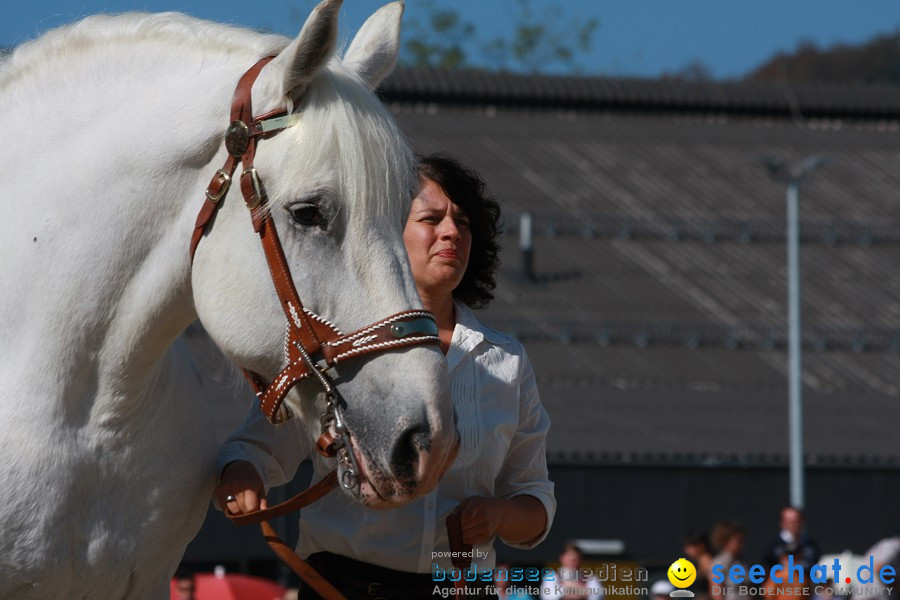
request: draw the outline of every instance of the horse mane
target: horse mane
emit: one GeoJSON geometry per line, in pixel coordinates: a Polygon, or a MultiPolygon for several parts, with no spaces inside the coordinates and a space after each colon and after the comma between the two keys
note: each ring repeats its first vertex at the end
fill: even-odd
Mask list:
{"type": "MultiPolygon", "coordinates": [[[[342,158],[338,178],[341,196],[347,200],[347,208],[358,217],[352,219],[351,228],[365,227],[366,215],[378,214],[402,225],[405,221],[411,199],[419,188],[410,147],[387,109],[372,93],[371,88],[337,59],[333,58],[311,83],[303,100],[304,121],[314,123],[315,135],[300,139],[300,127],[281,134],[296,136],[295,142],[305,144],[303,155],[308,160],[339,154],[342,158]],[[400,177],[390,177],[400,169],[400,177]],[[398,196],[408,201],[397,203],[398,196]]],[[[59,56],[71,60],[79,55],[90,56],[105,52],[117,53],[142,41],[165,42],[166,48],[199,53],[206,57],[212,54],[235,54],[235,60],[247,62],[247,57],[257,58],[278,53],[290,43],[290,38],[204,20],[175,12],[153,13],[131,12],[115,15],[103,14],[87,17],[75,23],[52,30],[38,38],[22,44],[0,60],[0,92],[9,93],[17,82],[24,82],[29,75],[36,75],[59,56]]],[[[288,111],[294,108],[287,102],[288,111]]]]}
{"type": "Polygon", "coordinates": [[[265,34],[242,28],[200,19],[176,12],[151,13],[130,12],[119,14],[102,14],[90,16],[74,23],[51,30],[37,38],[23,43],[14,49],[11,55],[0,64],[0,85],[6,85],[12,80],[21,78],[52,61],[54,57],[90,51],[148,40],[164,41],[175,46],[185,46],[197,50],[214,50],[223,52],[250,53],[263,56],[280,52],[290,41],[286,36],[265,34]]]}

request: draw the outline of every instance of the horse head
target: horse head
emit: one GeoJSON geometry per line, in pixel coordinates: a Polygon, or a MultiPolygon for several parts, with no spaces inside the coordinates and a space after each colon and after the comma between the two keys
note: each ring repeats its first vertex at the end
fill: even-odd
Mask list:
{"type": "MultiPolygon", "coordinates": [[[[257,206],[241,197],[238,184],[228,188],[195,254],[191,282],[197,315],[213,339],[234,362],[266,384],[274,381],[300,345],[285,331],[295,324],[302,330],[306,319],[350,332],[393,314],[421,307],[402,240],[402,231],[410,201],[419,187],[412,153],[388,112],[371,91],[396,63],[402,3],[388,4],[368,19],[341,60],[334,56],[339,0],[325,0],[312,13],[296,39],[260,70],[250,92],[253,116],[281,110],[295,119],[274,137],[258,140],[252,165],[264,185],[265,202],[257,206]],[[306,311],[285,310],[285,301],[278,295],[256,230],[273,227],[282,246],[286,270],[306,311]]],[[[341,362],[329,373],[337,392],[331,398],[311,375],[294,388],[287,397],[288,415],[301,419],[312,440],[321,433],[320,420],[331,400],[350,435],[339,474],[346,490],[368,506],[388,506],[405,502],[433,488],[455,454],[457,441],[444,359],[436,345],[392,349],[341,362]]],[[[360,336],[346,343],[366,345],[370,337],[360,336]]]]}

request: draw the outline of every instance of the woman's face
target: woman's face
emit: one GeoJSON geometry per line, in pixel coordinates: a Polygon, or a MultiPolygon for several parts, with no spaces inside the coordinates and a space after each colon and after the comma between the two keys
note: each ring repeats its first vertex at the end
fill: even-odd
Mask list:
{"type": "Polygon", "coordinates": [[[442,188],[432,181],[425,179],[418,196],[413,200],[409,217],[404,232],[404,240],[411,264],[413,276],[420,294],[432,296],[451,293],[459,285],[467,267],[472,240],[468,217],[462,209],[451,201],[442,188]]]}

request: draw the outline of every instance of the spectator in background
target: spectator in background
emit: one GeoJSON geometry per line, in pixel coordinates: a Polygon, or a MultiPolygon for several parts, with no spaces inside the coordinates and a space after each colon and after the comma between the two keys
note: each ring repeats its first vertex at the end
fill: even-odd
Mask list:
{"type": "Polygon", "coordinates": [[[533,600],[532,596],[524,591],[515,587],[509,580],[510,565],[505,563],[498,563],[493,572],[494,576],[493,579],[496,589],[497,597],[501,600],[533,600]]]}
{"type": "Polygon", "coordinates": [[[763,558],[763,563],[768,573],[775,564],[787,564],[787,556],[793,556],[793,564],[800,564],[804,571],[804,577],[808,577],[810,570],[816,563],[819,557],[819,548],[810,538],[806,532],[804,514],[800,509],[789,506],[782,509],[780,520],[780,532],[768,547],[763,558]]]}
{"type": "Polygon", "coordinates": [[[540,600],[566,600],[575,598],[591,600],[602,600],[604,593],[602,586],[598,578],[593,573],[588,577],[582,577],[581,566],[583,554],[580,548],[573,544],[566,544],[560,556],[560,567],[554,574],[553,579],[545,578],[541,586],[540,600]]]}
{"type": "MultiPolygon", "coordinates": [[[[734,564],[746,567],[741,561],[743,552],[746,532],[744,527],[739,522],[728,520],[717,522],[712,531],[712,542],[718,553],[712,560],[712,565],[722,565],[723,570],[726,574],[734,564]]],[[[717,587],[725,590],[711,596],[716,600],[747,600],[750,596],[738,594],[739,586],[730,584],[726,581],[717,587]]]]}
{"type": "Polygon", "coordinates": [[[697,577],[692,587],[695,589],[695,596],[702,600],[708,600],[710,597],[710,582],[713,557],[709,547],[709,543],[707,537],[704,533],[698,531],[694,531],[687,534],[684,539],[683,550],[685,555],[695,567],[697,572],[697,577]]]}
{"type": "Polygon", "coordinates": [[[195,600],[195,596],[196,586],[193,574],[183,571],[177,571],[174,577],[176,595],[174,598],[177,600],[195,600]]]}
{"type": "Polygon", "coordinates": [[[649,591],[649,600],[671,600],[669,595],[675,588],[670,582],[664,579],[655,581],[649,591]]]}
{"type": "Polygon", "coordinates": [[[869,586],[861,586],[861,589],[867,593],[853,596],[853,600],[895,600],[899,598],[898,585],[900,580],[900,536],[882,539],[862,555],[866,562],[871,555],[873,562],[873,584],[869,586]],[[887,575],[894,578],[894,582],[884,586],[878,576],[884,566],[891,566],[894,570],[893,575],[887,575]],[[890,593],[886,592],[890,587],[890,593]]]}
{"type": "MultiPolygon", "coordinates": [[[[809,537],[805,531],[804,515],[800,509],[789,506],[782,509],[780,519],[780,532],[767,549],[762,562],[769,574],[774,565],[782,565],[787,578],[788,585],[779,585],[770,577],[763,587],[771,600],[805,600],[807,596],[801,593],[804,587],[791,584],[789,569],[796,565],[802,568],[804,581],[808,581],[811,569],[816,563],[819,557],[818,547],[809,537]]],[[[793,574],[795,583],[797,578],[793,574]]]]}

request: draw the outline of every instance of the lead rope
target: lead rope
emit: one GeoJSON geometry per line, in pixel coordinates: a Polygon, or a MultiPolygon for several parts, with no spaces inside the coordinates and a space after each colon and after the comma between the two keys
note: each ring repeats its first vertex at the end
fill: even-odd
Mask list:
{"type": "MultiPolygon", "coordinates": [[[[296,574],[326,600],[347,600],[345,596],[326,580],[311,566],[294,552],[275,532],[267,520],[294,512],[325,496],[337,485],[337,473],[333,470],[321,480],[306,490],[286,501],[268,509],[263,509],[240,515],[225,514],[234,525],[241,526],[253,523],[259,523],[264,538],[276,555],[296,574]]],[[[461,571],[460,579],[453,583],[457,598],[465,595],[465,579],[462,572],[470,567],[472,545],[464,543],[461,525],[461,513],[453,512],[446,518],[446,525],[453,566],[461,571]]]]}
{"type": "Polygon", "coordinates": [[[296,574],[326,600],[348,600],[342,594],[305,561],[298,556],[276,533],[268,521],[273,518],[292,513],[324,497],[337,485],[337,472],[333,470],[318,482],[306,490],[284,502],[267,509],[263,509],[239,515],[234,515],[225,510],[225,515],[234,525],[241,526],[259,522],[263,537],[275,554],[296,574]]]}
{"type": "Polygon", "coordinates": [[[268,521],[262,521],[260,525],[263,537],[278,557],[286,564],[325,600],[347,600],[345,596],[336,589],[311,566],[294,552],[290,548],[275,532],[268,521]]]}
{"type": "Polygon", "coordinates": [[[453,512],[446,518],[446,525],[451,553],[451,562],[454,567],[460,570],[460,578],[454,582],[455,595],[459,598],[466,595],[465,587],[465,578],[462,571],[469,568],[471,561],[471,557],[472,545],[464,543],[461,525],[461,512],[453,512]]]}

